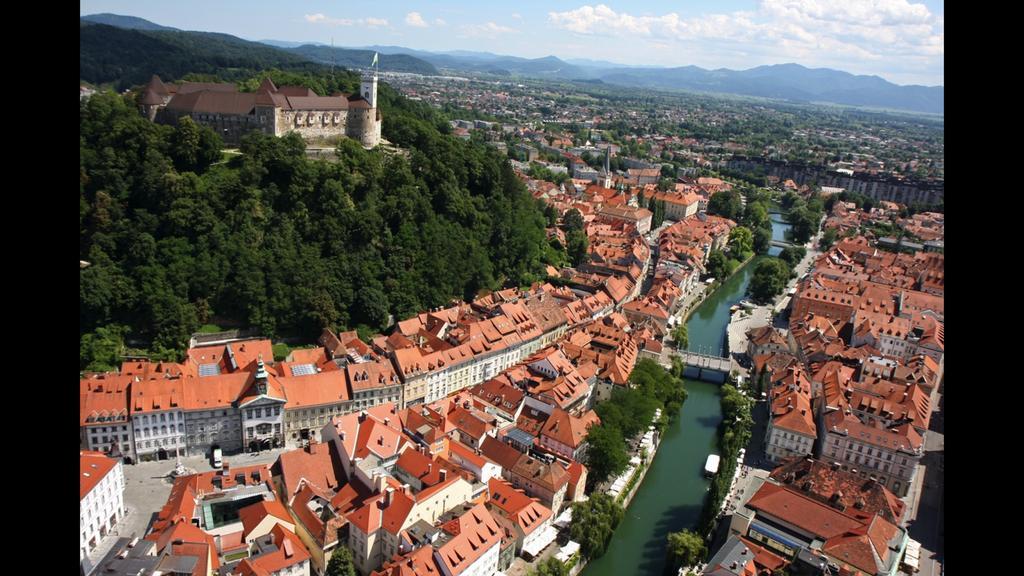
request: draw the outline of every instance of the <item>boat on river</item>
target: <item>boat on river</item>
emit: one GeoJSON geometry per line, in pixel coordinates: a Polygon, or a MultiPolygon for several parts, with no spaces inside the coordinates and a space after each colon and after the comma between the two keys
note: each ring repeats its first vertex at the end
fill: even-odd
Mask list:
{"type": "Polygon", "coordinates": [[[705,476],[712,477],[718,472],[720,461],[720,456],[715,454],[710,454],[707,459],[704,469],[705,476]]]}

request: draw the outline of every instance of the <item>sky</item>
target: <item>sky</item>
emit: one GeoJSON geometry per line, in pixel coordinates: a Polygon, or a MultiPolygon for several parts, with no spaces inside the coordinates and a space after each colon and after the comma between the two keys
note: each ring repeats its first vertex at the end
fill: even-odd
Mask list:
{"type": "Polygon", "coordinates": [[[562,0],[502,2],[445,0],[426,3],[397,0],[384,2],[225,0],[178,0],[171,2],[148,0],[80,0],[80,15],[106,12],[144,18],[158,24],[182,29],[222,32],[250,40],[275,40],[332,43],[340,47],[391,45],[430,51],[472,50],[532,58],[553,55],[563,59],[583,58],[632,65],[681,66],[742,70],[757,66],[792,62],[813,68],[826,67],[857,74],[876,75],[896,84],[943,85],[944,56],[944,0],[755,0],[613,1],[562,0]]]}

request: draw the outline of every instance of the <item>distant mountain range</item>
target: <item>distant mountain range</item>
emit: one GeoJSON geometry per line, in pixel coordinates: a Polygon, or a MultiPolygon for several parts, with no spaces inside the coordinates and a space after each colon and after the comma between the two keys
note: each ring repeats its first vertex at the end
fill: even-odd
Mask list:
{"type": "MultiPolygon", "coordinates": [[[[338,48],[320,44],[307,44],[296,47],[280,49],[322,64],[329,64],[349,68],[369,68],[374,56],[374,50],[362,49],[338,48]]],[[[441,74],[434,65],[419,58],[404,54],[393,54],[382,60],[380,64],[385,66],[386,70],[402,72],[416,73],[426,75],[436,75],[441,74]]]]}
{"type": "MultiPolygon", "coordinates": [[[[374,52],[308,44],[292,48],[280,48],[220,33],[185,31],[160,26],[140,18],[111,15],[93,15],[80,18],[80,79],[95,84],[114,83],[119,90],[144,83],[155,73],[166,80],[177,79],[189,73],[217,75],[226,78],[242,77],[269,68],[287,69],[297,71],[322,69],[325,64],[334,64],[341,68],[367,68],[372,60],[374,52]]],[[[410,56],[389,56],[386,61],[389,70],[429,74],[439,74],[433,65],[410,56]]]]}
{"type": "Polygon", "coordinates": [[[605,61],[585,59],[563,60],[554,56],[532,59],[474,51],[433,52],[396,46],[375,45],[356,49],[331,47],[322,43],[272,40],[249,41],[225,34],[180,31],[139,18],[109,14],[83,15],[80,42],[83,81],[104,82],[131,76],[133,83],[143,82],[163,64],[169,77],[176,77],[171,71],[213,73],[218,67],[293,66],[302,62],[335,65],[348,68],[368,68],[375,51],[383,56],[380,63],[383,70],[433,75],[443,73],[479,73],[510,77],[590,81],[632,87],[744,95],[806,103],[817,102],[942,114],[944,109],[944,89],[940,86],[899,86],[876,76],[865,76],[824,68],[810,69],[797,64],[770,65],[739,71],[725,69],[707,70],[696,66],[674,67],[625,66],[605,61]],[[88,27],[117,27],[120,31],[104,33],[88,27]],[[94,77],[86,76],[86,67],[94,77]]]}
{"type": "Polygon", "coordinates": [[[518,76],[596,81],[617,85],[666,90],[682,90],[752,96],[806,103],[817,102],[942,114],[944,107],[944,89],[940,86],[928,87],[915,85],[899,86],[876,76],[855,75],[845,72],[823,68],[812,69],[796,64],[769,65],[740,71],[725,69],[708,70],[695,66],[670,68],[642,66],[624,66],[604,61],[579,59],[568,62],[553,56],[531,59],[480,52],[455,52],[435,53],[394,46],[371,46],[367,48],[386,54],[403,54],[415,56],[442,69],[486,73],[511,77],[518,76]]]}

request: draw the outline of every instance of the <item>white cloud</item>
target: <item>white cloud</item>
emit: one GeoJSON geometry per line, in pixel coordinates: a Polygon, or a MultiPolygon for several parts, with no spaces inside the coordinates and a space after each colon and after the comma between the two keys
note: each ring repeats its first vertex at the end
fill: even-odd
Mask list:
{"type": "Polygon", "coordinates": [[[436,18],[433,23],[437,26],[446,26],[447,22],[441,18],[436,18]]]}
{"type": "Polygon", "coordinates": [[[515,12],[511,14],[511,17],[518,20],[522,20],[522,15],[517,12],[515,12]]]}
{"type": "Polygon", "coordinates": [[[369,17],[357,20],[336,18],[329,17],[321,13],[308,14],[303,17],[308,22],[314,24],[322,24],[332,26],[351,26],[355,25],[364,26],[371,28],[383,27],[388,26],[388,19],[369,17]]]}
{"type": "Polygon", "coordinates": [[[414,11],[407,14],[405,18],[405,23],[410,26],[422,28],[426,28],[429,27],[428,23],[424,20],[420,13],[414,11]]]}
{"type": "Polygon", "coordinates": [[[761,64],[796,60],[807,66],[830,66],[865,73],[867,63],[875,70],[880,61],[886,69],[907,74],[928,71],[941,84],[944,31],[944,16],[932,13],[925,5],[906,0],[761,0],[757,10],[707,14],[685,18],[676,13],[639,16],[617,11],[603,4],[588,5],[562,12],[548,12],[548,22],[555,27],[582,35],[629,38],[647,38],[668,54],[667,44],[683,49],[690,59],[715,60],[718,55],[745,52],[757,55],[761,61],[750,61],[744,68],[761,64]]]}
{"type": "Polygon", "coordinates": [[[338,26],[350,26],[354,24],[354,21],[350,19],[337,19],[328,17],[321,13],[316,13],[318,14],[305,15],[305,20],[308,22],[318,24],[324,24],[338,26]]]}
{"type": "Polygon", "coordinates": [[[463,37],[469,37],[473,38],[480,37],[492,37],[502,34],[518,32],[512,28],[499,25],[492,21],[484,24],[466,25],[462,26],[463,37]]]}

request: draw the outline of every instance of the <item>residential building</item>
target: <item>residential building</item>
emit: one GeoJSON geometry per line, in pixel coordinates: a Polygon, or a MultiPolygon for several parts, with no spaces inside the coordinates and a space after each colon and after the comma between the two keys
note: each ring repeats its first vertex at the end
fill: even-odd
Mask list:
{"type": "Polygon", "coordinates": [[[134,377],[114,374],[94,374],[80,380],[80,447],[85,450],[102,452],[117,456],[131,454],[132,445],[128,404],[129,387],[134,381],[134,377]]]}
{"type": "Polygon", "coordinates": [[[131,387],[130,406],[132,422],[133,454],[135,461],[162,459],[179,456],[186,451],[184,414],[183,409],[184,398],[183,379],[179,377],[174,378],[140,379],[134,382],[131,387]]]}
{"type": "Polygon", "coordinates": [[[298,537],[292,532],[286,529],[281,525],[275,525],[268,533],[255,540],[251,545],[250,556],[238,563],[230,574],[240,576],[310,576],[310,555],[298,537]]]}
{"type": "Polygon", "coordinates": [[[780,379],[773,375],[770,394],[771,410],[770,418],[766,430],[766,444],[765,453],[770,461],[779,462],[794,456],[806,456],[812,454],[817,435],[817,429],[811,399],[811,383],[803,369],[794,367],[786,370],[780,379]]]}
{"type": "Polygon", "coordinates": [[[583,459],[587,449],[586,436],[590,427],[600,423],[600,419],[595,411],[589,410],[579,417],[574,416],[561,408],[555,407],[545,422],[539,436],[539,443],[541,447],[554,453],[568,460],[579,461],[583,459]]]}
{"type": "MultiPolygon", "coordinates": [[[[306,369],[300,371],[297,375],[277,377],[286,400],[283,418],[285,446],[300,446],[309,441],[318,440],[319,432],[332,417],[350,413],[354,408],[346,378],[346,371],[351,365],[344,371],[337,369],[320,372],[306,369]]],[[[271,403],[268,407],[272,410],[277,406],[271,403]]]]}
{"type": "Polygon", "coordinates": [[[125,515],[127,511],[124,505],[123,494],[125,486],[122,462],[95,451],[80,451],[80,561],[84,560],[100,543],[125,515]]]}
{"type": "Polygon", "coordinates": [[[489,491],[490,495],[487,506],[495,518],[500,517],[508,523],[514,531],[516,555],[524,550],[531,551],[531,556],[544,547],[552,542],[557,531],[550,527],[553,519],[552,511],[507,482],[493,477],[489,482],[489,491]]]}

